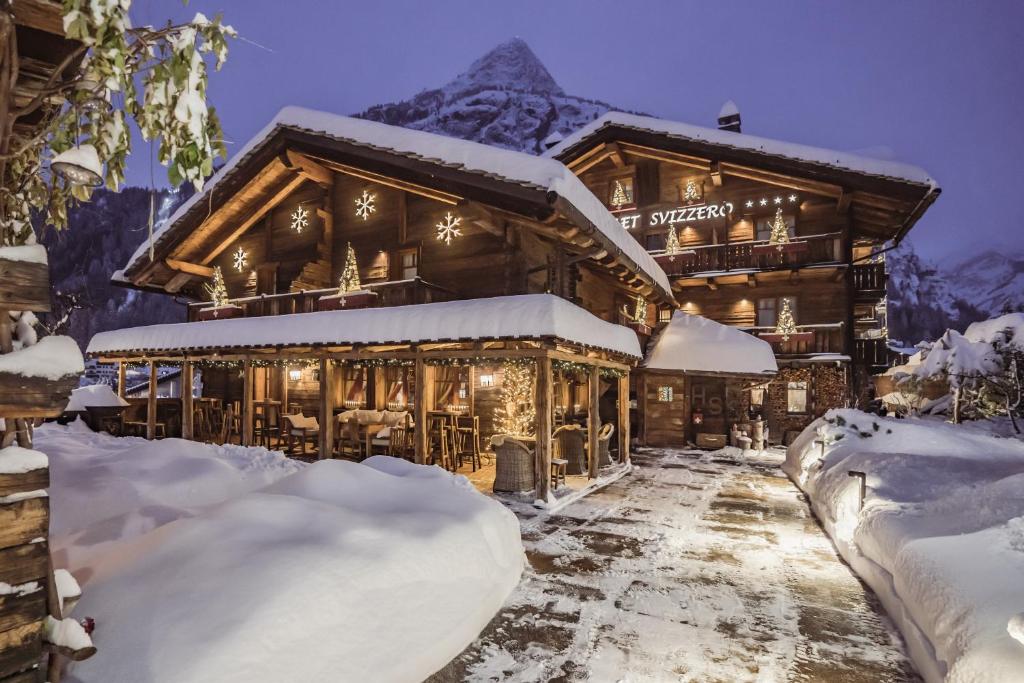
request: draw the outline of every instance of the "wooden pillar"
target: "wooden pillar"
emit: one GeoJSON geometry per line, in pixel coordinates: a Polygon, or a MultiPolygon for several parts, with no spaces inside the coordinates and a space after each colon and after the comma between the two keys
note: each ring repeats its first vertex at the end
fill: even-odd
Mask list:
{"type": "Polygon", "coordinates": [[[281,415],[288,414],[288,398],[289,376],[289,370],[288,366],[283,366],[278,369],[280,373],[279,379],[280,383],[280,395],[279,399],[281,402],[281,415]]]}
{"type": "Polygon", "coordinates": [[[588,472],[589,478],[593,479],[597,477],[598,473],[598,432],[600,428],[599,401],[600,370],[596,365],[589,369],[589,427],[588,431],[589,451],[589,465],[588,472]]]}
{"type": "Polygon", "coordinates": [[[540,500],[546,501],[549,495],[552,452],[552,405],[553,401],[552,370],[551,357],[543,356],[537,359],[535,384],[536,396],[536,437],[535,460],[535,497],[540,500]]]}
{"type": "Polygon", "coordinates": [[[429,444],[429,436],[427,432],[427,379],[426,374],[427,368],[422,357],[417,355],[415,362],[414,371],[415,395],[414,416],[415,462],[419,464],[425,464],[427,460],[429,444]]]}
{"type": "Polygon", "coordinates": [[[629,454],[630,435],[629,416],[629,372],[627,371],[618,381],[618,431],[619,459],[621,463],[629,463],[630,459],[629,454]]]}
{"type": "Polygon", "coordinates": [[[335,369],[332,361],[326,358],[320,358],[320,365],[319,405],[320,421],[319,450],[319,459],[325,459],[333,457],[334,432],[334,379],[335,369]]]}
{"type": "Polygon", "coordinates": [[[186,360],[182,362],[181,377],[182,417],[182,429],[181,438],[188,440],[194,439],[194,425],[193,421],[194,417],[193,398],[193,366],[191,361],[186,360]]]}
{"type": "Polygon", "coordinates": [[[127,366],[125,361],[119,361],[118,366],[118,396],[123,399],[125,397],[126,369],[127,366]]]}
{"type": "Polygon", "coordinates": [[[242,415],[242,428],[241,441],[243,446],[251,446],[253,442],[253,422],[254,376],[251,359],[247,358],[243,362],[243,386],[242,415]]]}
{"type": "Polygon", "coordinates": [[[156,396],[158,379],[157,374],[157,366],[154,361],[149,361],[149,386],[147,394],[147,423],[146,438],[152,441],[155,437],[157,418],[157,400],[156,396]]]}

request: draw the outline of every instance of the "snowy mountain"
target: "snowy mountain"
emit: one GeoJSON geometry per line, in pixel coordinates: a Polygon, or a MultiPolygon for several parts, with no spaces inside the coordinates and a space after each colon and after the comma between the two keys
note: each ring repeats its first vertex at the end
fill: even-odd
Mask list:
{"type": "Polygon", "coordinates": [[[557,140],[598,117],[614,107],[603,102],[567,95],[524,41],[515,38],[498,46],[474,62],[468,70],[440,88],[422,91],[409,100],[371,107],[357,116],[394,125],[442,134],[515,150],[536,153],[543,151],[542,142],[551,135],[557,140]]]}
{"type": "Polygon", "coordinates": [[[956,283],[956,291],[960,296],[991,317],[1004,313],[1024,310],[1024,252],[1007,253],[991,250],[969,258],[951,268],[948,275],[950,282],[956,283]]]}

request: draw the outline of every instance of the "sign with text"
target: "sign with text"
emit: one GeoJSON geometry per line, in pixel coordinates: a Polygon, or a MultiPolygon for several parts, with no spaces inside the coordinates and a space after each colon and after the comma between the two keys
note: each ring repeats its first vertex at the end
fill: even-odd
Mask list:
{"type": "Polygon", "coordinates": [[[706,204],[673,208],[648,212],[646,223],[641,223],[642,213],[633,213],[618,216],[621,225],[628,230],[638,228],[643,224],[649,227],[665,226],[675,224],[726,218],[733,212],[734,206],[730,201],[714,204],[706,204]]]}

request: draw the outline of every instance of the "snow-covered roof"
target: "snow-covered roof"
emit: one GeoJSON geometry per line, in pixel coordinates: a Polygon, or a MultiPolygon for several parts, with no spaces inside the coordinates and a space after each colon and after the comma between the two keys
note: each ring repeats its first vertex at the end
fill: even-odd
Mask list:
{"type": "MultiPolygon", "coordinates": [[[[373,149],[402,155],[557,194],[569,202],[624,255],[635,263],[649,278],[670,295],[671,285],[663,270],[639,243],[568,168],[556,160],[421,131],[299,107],[290,106],[282,109],[271,122],[244,145],[207,183],[203,191],[193,195],[155,232],[154,242],[158,244],[167,237],[169,229],[196,204],[208,201],[214,187],[280,128],[298,130],[373,149]]],[[[123,270],[130,271],[147,253],[149,241],[143,241],[123,270]]]]}
{"type": "Polygon", "coordinates": [[[550,294],[525,295],[381,308],[317,312],[265,317],[243,318],[145,326],[98,333],[89,343],[87,353],[94,354],[195,350],[245,347],[250,348],[326,344],[377,344],[522,338],[532,339],[554,337],[585,346],[603,349],[639,358],[641,351],[636,334],[628,328],[604,321],[572,303],[550,294]]]}
{"type": "Polygon", "coordinates": [[[777,372],[776,359],[770,344],[755,336],[703,317],[676,311],[670,321],[655,339],[644,363],[646,369],[749,375],[771,375],[777,372]]]}
{"type": "Polygon", "coordinates": [[[760,153],[867,175],[893,179],[936,188],[938,183],[923,168],[898,162],[871,158],[850,153],[821,148],[684,123],[620,112],[608,112],[566,138],[545,152],[545,156],[556,157],[607,126],[633,129],[687,140],[760,153]]]}
{"type": "Polygon", "coordinates": [[[108,384],[95,384],[77,388],[72,391],[70,400],[65,408],[66,412],[77,411],[83,411],[88,407],[123,407],[129,405],[127,401],[118,396],[108,384]]]}

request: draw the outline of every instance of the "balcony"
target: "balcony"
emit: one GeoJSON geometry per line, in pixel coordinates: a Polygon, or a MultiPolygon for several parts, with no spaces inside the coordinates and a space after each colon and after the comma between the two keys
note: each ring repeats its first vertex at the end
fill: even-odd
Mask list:
{"type": "MultiPolygon", "coordinates": [[[[259,317],[314,312],[318,310],[318,302],[321,297],[337,294],[336,288],[274,294],[260,295],[231,299],[230,303],[242,309],[240,317],[259,317]]],[[[363,289],[375,292],[377,296],[377,307],[387,307],[446,301],[454,300],[455,296],[453,292],[417,278],[406,280],[364,284],[363,289]]],[[[188,304],[187,321],[192,322],[198,320],[200,310],[211,307],[209,301],[188,304]]]]}
{"type": "MultiPolygon", "coordinates": [[[[774,354],[779,357],[792,356],[803,356],[813,354],[845,354],[844,343],[844,323],[838,323],[798,325],[798,333],[786,341],[765,339],[771,344],[774,354]]],[[[776,331],[775,327],[748,327],[741,329],[756,336],[774,336],[776,331]]]]}
{"type": "Polygon", "coordinates": [[[854,362],[878,368],[889,366],[898,355],[888,349],[888,338],[858,338],[854,340],[854,362]]]}
{"type": "Polygon", "coordinates": [[[855,264],[852,269],[854,289],[859,299],[864,300],[880,299],[886,294],[887,276],[884,263],[855,264]]]}
{"type": "Polygon", "coordinates": [[[763,270],[788,269],[812,265],[841,263],[843,258],[841,233],[830,233],[821,235],[807,236],[794,239],[791,248],[783,251],[765,248],[769,243],[765,240],[759,240],[701,246],[685,248],[671,260],[661,252],[651,252],[669,277],[682,277],[690,274],[739,270],[763,270]]]}

